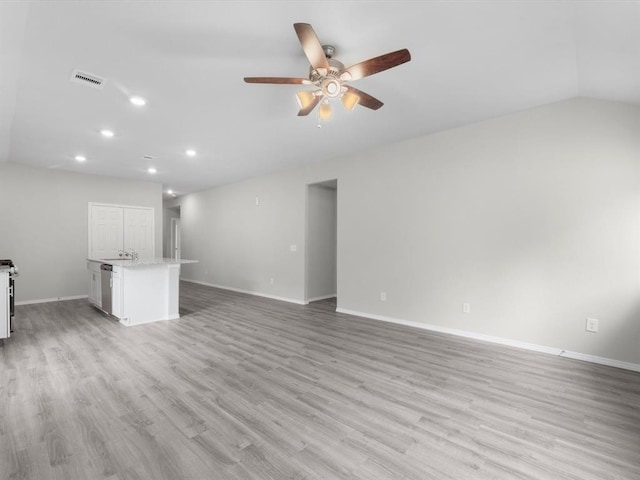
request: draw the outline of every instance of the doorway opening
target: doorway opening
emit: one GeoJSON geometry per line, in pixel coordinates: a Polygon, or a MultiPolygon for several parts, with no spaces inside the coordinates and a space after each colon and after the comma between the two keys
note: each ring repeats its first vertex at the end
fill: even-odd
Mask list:
{"type": "Polygon", "coordinates": [[[307,303],[330,299],[337,299],[337,208],[338,186],[337,179],[307,185],[306,272],[305,298],[307,303]]]}
{"type": "Polygon", "coordinates": [[[180,206],[174,207],[164,207],[164,241],[163,256],[167,258],[176,259],[181,259],[181,236],[180,213],[180,206]]]}
{"type": "Polygon", "coordinates": [[[171,258],[177,260],[181,259],[181,250],[180,243],[181,237],[180,222],[180,218],[171,218],[171,258]]]}

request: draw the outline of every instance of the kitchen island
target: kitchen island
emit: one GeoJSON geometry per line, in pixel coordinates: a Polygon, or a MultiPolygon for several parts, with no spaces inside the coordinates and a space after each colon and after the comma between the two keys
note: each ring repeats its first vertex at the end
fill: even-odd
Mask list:
{"type": "Polygon", "coordinates": [[[105,312],[114,316],[124,325],[129,326],[164,320],[179,319],[179,278],[181,264],[198,263],[194,260],[179,260],[163,258],[137,260],[125,259],[87,259],[88,279],[88,297],[90,302],[105,312]]]}

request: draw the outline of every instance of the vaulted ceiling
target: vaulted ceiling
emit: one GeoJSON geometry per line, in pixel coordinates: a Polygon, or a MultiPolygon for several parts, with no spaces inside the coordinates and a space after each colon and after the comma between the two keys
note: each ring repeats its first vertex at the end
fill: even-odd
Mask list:
{"type": "Polygon", "coordinates": [[[67,2],[0,2],[0,160],[71,171],[155,181],[181,194],[350,153],[577,96],[640,103],[640,3],[635,1],[448,1],[257,1],[67,2]],[[318,129],[318,116],[298,117],[295,93],[303,87],[290,85],[250,85],[243,82],[245,76],[306,76],[309,67],[292,26],[298,21],[312,24],[321,42],[336,46],[336,57],[347,66],[403,47],[411,50],[412,62],[357,81],[354,85],[386,103],[376,111],[357,106],[351,113],[336,105],[334,118],[318,129]],[[69,80],[75,68],[106,79],[103,89],[91,88],[69,80]],[[146,106],[137,108],[128,101],[131,94],[146,98],[146,106]],[[108,140],[99,134],[106,127],[116,134],[108,140]],[[186,156],[186,149],[195,149],[196,156],[186,156]],[[83,163],[73,159],[80,154],[87,158],[83,163]]]}

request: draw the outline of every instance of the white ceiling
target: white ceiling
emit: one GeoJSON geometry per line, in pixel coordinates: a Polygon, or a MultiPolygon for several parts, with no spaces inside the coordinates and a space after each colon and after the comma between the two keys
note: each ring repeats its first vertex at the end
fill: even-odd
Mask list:
{"type": "Polygon", "coordinates": [[[369,148],[576,96],[640,103],[640,2],[494,1],[427,2],[411,1],[232,1],[92,2],[86,1],[0,2],[0,159],[48,168],[155,181],[181,194],[369,148]],[[332,121],[318,130],[316,113],[298,118],[295,94],[300,86],[244,84],[243,76],[305,76],[308,65],[293,28],[294,22],[311,22],[321,42],[336,45],[336,58],[348,65],[401,48],[409,48],[413,59],[409,63],[355,82],[354,86],[386,102],[378,112],[359,107],[348,113],[338,104],[332,121]],[[97,90],[69,81],[76,68],[107,78],[105,89],[97,90]],[[140,109],[127,102],[130,94],[145,96],[149,104],[140,109]],[[114,129],[116,136],[108,140],[99,135],[100,128],[114,129]],[[183,152],[190,147],[199,153],[191,159],[183,152]],[[88,158],[83,164],[73,159],[79,152],[88,158]],[[158,168],[154,176],[146,172],[149,165],[158,168]]]}

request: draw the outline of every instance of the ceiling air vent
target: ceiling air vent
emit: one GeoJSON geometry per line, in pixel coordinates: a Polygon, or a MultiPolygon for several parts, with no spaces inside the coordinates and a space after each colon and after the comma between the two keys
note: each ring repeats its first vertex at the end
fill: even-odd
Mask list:
{"type": "Polygon", "coordinates": [[[88,86],[93,88],[102,89],[106,80],[96,75],[81,71],[76,69],[72,72],[71,81],[88,86]]]}

